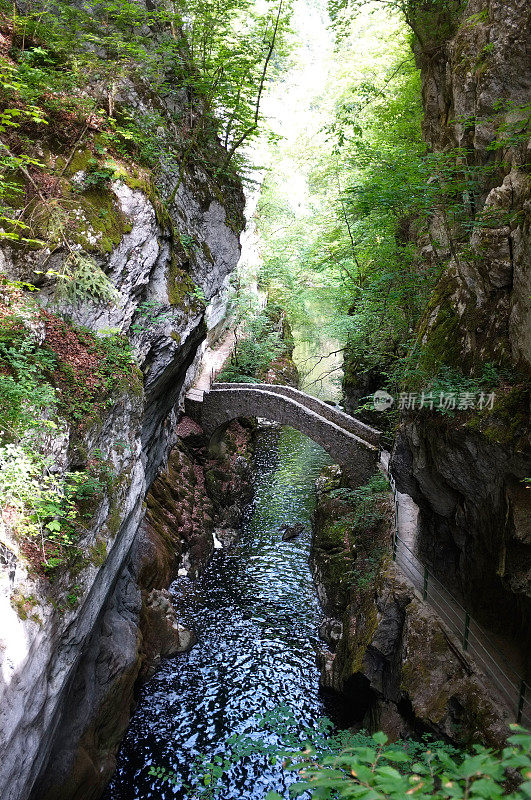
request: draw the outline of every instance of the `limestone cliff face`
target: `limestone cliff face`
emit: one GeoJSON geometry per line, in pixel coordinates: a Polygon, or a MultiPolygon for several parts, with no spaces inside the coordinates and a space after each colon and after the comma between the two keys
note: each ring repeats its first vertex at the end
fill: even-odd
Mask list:
{"type": "Polygon", "coordinates": [[[508,731],[499,698],[486,692],[481,674],[429,607],[417,598],[414,588],[390,560],[391,517],[385,492],[367,509],[360,508],[359,498],[353,505],[336,499],[341,477],[337,473],[323,476],[318,483],[318,500],[314,520],[313,564],[320,598],[328,615],[319,633],[325,644],[318,656],[321,686],[341,693],[345,717],[348,722],[362,724],[372,730],[383,730],[393,739],[427,732],[461,744],[479,741],[495,747],[501,746],[508,731]],[[353,524],[357,519],[362,528],[353,537],[353,524]]]}
{"type": "MultiPolygon", "coordinates": [[[[531,310],[529,306],[529,254],[530,250],[529,205],[531,186],[528,176],[528,106],[531,83],[529,68],[529,17],[527,4],[522,0],[507,2],[475,0],[464,4],[454,35],[422,48],[417,46],[417,60],[421,69],[424,112],[423,129],[427,143],[436,151],[462,147],[461,159],[473,168],[481,168],[475,195],[468,198],[472,232],[447,230],[441,217],[433,220],[431,229],[444,248],[438,255],[452,258],[422,329],[424,337],[433,336],[444,320],[438,319],[447,302],[456,318],[446,331],[451,334],[446,357],[452,356],[470,367],[492,359],[528,369],[531,363],[531,310]]],[[[424,258],[434,258],[433,247],[427,246],[423,252],[424,258]]]]}
{"type": "Polygon", "coordinates": [[[114,772],[118,747],[129,723],[138,684],[153,675],[160,660],[187,649],[194,643],[194,634],[180,625],[169,594],[165,589],[177,574],[195,577],[205,566],[217,541],[231,541],[243,505],[252,495],[251,473],[248,461],[252,448],[252,429],[235,422],[227,429],[222,452],[216,457],[209,456],[201,429],[185,416],[176,428],[177,441],[146,497],[146,510],[125,564],[88,639],[83,643],[78,666],[62,700],[60,727],[49,744],[49,755],[30,795],[33,800],[97,800],[114,772]]]}
{"type": "Polygon", "coordinates": [[[524,655],[528,653],[531,612],[531,528],[529,524],[529,492],[522,480],[529,476],[529,374],[531,361],[530,252],[530,220],[531,186],[527,169],[528,145],[526,134],[531,77],[529,70],[529,9],[524,0],[473,0],[465,4],[449,30],[431,32],[432,39],[417,48],[417,59],[422,72],[425,138],[435,151],[462,147],[462,160],[481,171],[476,194],[469,198],[470,226],[465,230],[450,230],[441,216],[433,216],[432,237],[439,242],[440,253],[428,242],[421,243],[424,260],[434,263],[436,258],[450,259],[417,332],[425,361],[437,370],[442,364],[471,376],[479,376],[486,362],[493,364],[501,376],[493,390],[497,397],[489,413],[457,413],[450,418],[429,412],[403,413],[391,466],[400,489],[411,494],[420,507],[420,548],[429,563],[463,598],[485,624],[518,641],[524,655]]]}
{"type": "MultiPolygon", "coordinates": [[[[64,243],[46,239],[46,229],[39,230],[43,246],[28,248],[2,243],[0,269],[11,279],[33,283],[38,287],[37,305],[67,319],[67,326],[84,326],[94,333],[118,332],[128,338],[139,369],[135,379],[110,398],[99,419],[81,434],[67,421],[45,443],[59,473],[83,468],[92,452],[112,468],[112,483],[94,511],[78,546],[85,555],[72,574],[64,570],[52,584],[32,571],[7,520],[0,528],[0,752],[0,784],[4,800],[25,800],[29,797],[98,797],[112,768],[115,751],[128,719],[134,682],[140,669],[142,647],[148,647],[139,627],[139,616],[152,613],[141,603],[138,553],[148,540],[142,530],[147,492],[161,469],[172,469],[176,481],[194,469],[189,456],[169,453],[178,440],[176,427],[184,392],[189,384],[207,332],[205,321],[207,304],[219,306],[223,302],[224,282],[239,258],[239,233],[243,224],[243,193],[236,179],[217,180],[192,161],[149,172],[126,159],[113,159],[112,174],[95,187],[86,180],[97,145],[98,130],[88,127],[70,159],[60,126],[45,132],[37,147],[45,164],[62,168],[58,193],[75,218],[73,250],[88,256],[112,289],[112,302],[87,293],[82,300],[60,295],[55,276],[60,275],[70,252],[64,243]],[[72,783],[68,782],[75,761],[77,773],[72,783]]],[[[177,134],[178,97],[154,93],[148,84],[116,81],[113,103],[146,112],[155,111],[164,122],[157,135],[170,142],[177,134]]],[[[193,561],[198,569],[212,547],[212,529],[205,522],[188,549],[202,551],[193,561]]],[[[190,644],[186,634],[168,613],[165,627],[175,649],[190,644]]],[[[164,584],[152,574],[142,587],[148,592],[164,584]]],[[[151,597],[151,606],[165,607],[162,598],[151,597]]],[[[171,575],[174,564],[165,566],[164,579],[171,575]]],[[[201,116],[201,104],[195,104],[195,120],[201,116]]],[[[208,146],[221,150],[215,139],[208,146]]]]}

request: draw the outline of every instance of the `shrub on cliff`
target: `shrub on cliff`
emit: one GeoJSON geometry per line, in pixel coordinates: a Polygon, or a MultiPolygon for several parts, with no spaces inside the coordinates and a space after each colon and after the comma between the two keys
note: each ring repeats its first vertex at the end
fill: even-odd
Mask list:
{"type": "Polygon", "coordinates": [[[257,314],[247,314],[240,322],[240,330],[237,336],[236,344],[230,360],[220,373],[219,380],[229,382],[258,382],[260,373],[265,373],[272,362],[286,350],[279,327],[265,311],[257,314]]]}
{"type": "Polygon", "coordinates": [[[111,486],[113,473],[98,451],[88,452],[76,471],[68,472],[57,461],[53,441],[68,433],[71,447],[78,445],[89,428],[97,424],[105,410],[125,390],[141,390],[140,377],[129,347],[121,337],[114,335],[99,337],[89,331],[74,326],[30,301],[18,285],[0,276],[0,511],[4,522],[19,541],[21,550],[35,572],[50,576],[55,568],[71,562],[78,552],[76,544],[84,529],[84,524],[94,511],[93,505],[111,486]]]}

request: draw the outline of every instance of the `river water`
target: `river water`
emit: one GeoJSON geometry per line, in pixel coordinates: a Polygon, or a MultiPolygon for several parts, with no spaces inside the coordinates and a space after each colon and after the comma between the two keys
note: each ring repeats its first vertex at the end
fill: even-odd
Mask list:
{"type": "MultiPolygon", "coordinates": [[[[197,631],[198,642],[191,651],[165,662],[155,677],[143,687],[142,696],[119,755],[117,770],[105,800],[191,799],[196,794],[177,785],[188,779],[188,767],[199,754],[213,755],[227,751],[227,740],[234,733],[256,737],[261,714],[282,706],[294,712],[300,725],[314,727],[324,715],[333,716],[334,711],[319,691],[314,647],[322,614],[309,570],[310,520],[315,501],[314,484],[319,473],[330,460],[326,452],[298,431],[287,427],[261,429],[255,453],[255,499],[247,508],[240,540],[228,551],[217,550],[205,573],[194,584],[182,578],[171,587],[183,621],[197,631]],[[280,525],[304,522],[305,532],[293,542],[281,542],[280,525]],[[178,776],[177,783],[161,782],[148,774],[153,764],[172,770],[178,776]]],[[[259,755],[244,758],[224,776],[220,798],[259,799],[270,789],[282,792],[286,785],[281,765],[266,765],[259,755]]]]}

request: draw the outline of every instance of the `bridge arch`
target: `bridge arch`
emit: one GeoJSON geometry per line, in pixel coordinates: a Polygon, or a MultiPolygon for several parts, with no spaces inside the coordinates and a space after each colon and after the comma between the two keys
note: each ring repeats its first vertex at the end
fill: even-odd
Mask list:
{"type": "Polygon", "coordinates": [[[231,421],[240,417],[259,417],[293,427],[306,435],[326,450],[334,461],[339,464],[354,482],[358,485],[367,481],[376,469],[379,451],[379,432],[344,413],[300,391],[285,386],[261,384],[214,384],[209,392],[189,392],[186,399],[187,412],[200,423],[206,436],[210,439],[218,435],[231,421]]]}

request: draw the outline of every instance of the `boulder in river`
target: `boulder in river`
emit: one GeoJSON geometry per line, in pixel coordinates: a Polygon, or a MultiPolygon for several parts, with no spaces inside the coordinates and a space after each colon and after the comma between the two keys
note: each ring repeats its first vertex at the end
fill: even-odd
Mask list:
{"type": "Polygon", "coordinates": [[[293,525],[284,524],[279,528],[280,532],[282,532],[282,541],[289,541],[294,539],[300,535],[304,530],[305,527],[303,523],[297,523],[293,525]]]}

